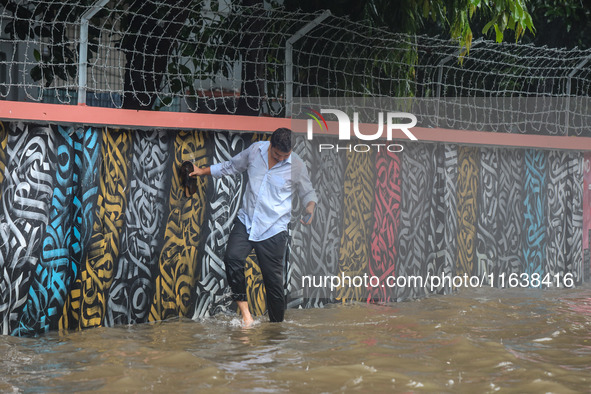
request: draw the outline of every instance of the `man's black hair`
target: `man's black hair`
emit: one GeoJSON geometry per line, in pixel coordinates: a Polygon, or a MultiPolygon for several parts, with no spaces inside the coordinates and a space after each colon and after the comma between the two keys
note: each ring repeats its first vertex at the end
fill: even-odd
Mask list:
{"type": "Polygon", "coordinates": [[[282,152],[286,153],[291,151],[292,147],[292,143],[291,138],[292,131],[287,128],[277,128],[272,135],[270,140],[271,146],[277,149],[282,152]]]}

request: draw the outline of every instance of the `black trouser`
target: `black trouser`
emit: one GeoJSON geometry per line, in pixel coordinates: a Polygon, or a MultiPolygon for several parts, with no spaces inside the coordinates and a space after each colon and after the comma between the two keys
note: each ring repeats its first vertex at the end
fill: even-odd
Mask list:
{"type": "Polygon", "coordinates": [[[248,240],[249,236],[244,225],[240,220],[236,219],[228,241],[224,260],[227,279],[232,291],[232,298],[236,301],[247,301],[245,272],[246,259],[253,248],[256,254],[266,290],[267,306],[270,322],[281,322],[284,318],[285,304],[283,274],[283,261],[288,233],[284,231],[266,240],[256,242],[248,240]]]}

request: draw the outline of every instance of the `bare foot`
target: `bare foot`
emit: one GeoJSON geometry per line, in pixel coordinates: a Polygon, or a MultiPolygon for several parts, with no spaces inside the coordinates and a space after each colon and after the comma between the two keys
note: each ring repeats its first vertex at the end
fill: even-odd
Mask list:
{"type": "Polygon", "coordinates": [[[254,322],[254,321],[251,315],[248,307],[248,303],[245,301],[237,301],[237,305],[240,312],[242,316],[243,327],[251,327],[254,322]]]}
{"type": "Polygon", "coordinates": [[[254,322],[253,318],[249,316],[249,318],[243,317],[242,322],[242,324],[244,328],[248,328],[252,326],[254,322]]]}

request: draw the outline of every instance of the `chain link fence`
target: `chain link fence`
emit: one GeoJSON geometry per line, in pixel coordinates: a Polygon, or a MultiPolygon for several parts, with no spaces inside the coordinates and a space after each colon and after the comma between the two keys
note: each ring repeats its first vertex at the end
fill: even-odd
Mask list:
{"type": "Polygon", "coordinates": [[[9,100],[93,105],[106,107],[289,117],[295,98],[350,97],[421,99],[424,112],[420,120],[425,127],[474,128],[481,130],[566,135],[585,135],[590,134],[591,50],[570,50],[477,40],[468,54],[463,54],[456,41],[432,37],[398,34],[332,15],[328,11],[313,13],[295,13],[267,7],[242,7],[219,1],[100,1],[43,0],[39,1],[7,1],[0,11],[0,97],[9,100]]]}

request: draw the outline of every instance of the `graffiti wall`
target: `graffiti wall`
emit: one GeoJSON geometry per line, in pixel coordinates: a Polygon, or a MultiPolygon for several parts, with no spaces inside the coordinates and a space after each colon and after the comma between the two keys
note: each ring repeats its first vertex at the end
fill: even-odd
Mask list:
{"type": "MultiPolygon", "coordinates": [[[[12,335],[33,335],[55,329],[76,329],[156,321],[178,316],[193,318],[209,316],[232,309],[222,261],[232,222],[240,207],[246,176],[199,179],[197,193],[188,199],[181,190],[177,169],[185,159],[204,165],[222,162],[268,135],[208,131],[124,130],[4,123],[0,125],[0,333],[12,335]]],[[[323,137],[310,142],[298,136],[294,150],[305,160],[320,201],[312,226],[304,226],[298,221],[299,202],[294,200],[291,240],[285,263],[287,307],[318,307],[327,303],[354,300],[373,302],[405,301],[432,293],[445,294],[454,290],[446,283],[434,288],[411,286],[387,291],[383,287],[357,288],[341,286],[335,293],[322,286],[306,289],[302,285],[303,275],[370,275],[382,279],[395,276],[477,275],[486,279],[512,273],[563,275],[570,272],[576,285],[588,280],[590,267],[591,217],[591,156],[581,153],[524,149],[476,148],[448,144],[408,143],[402,152],[375,152],[317,151],[323,137]]],[[[265,292],[255,254],[249,256],[246,268],[251,308],[258,315],[265,313],[265,292]]]]}

